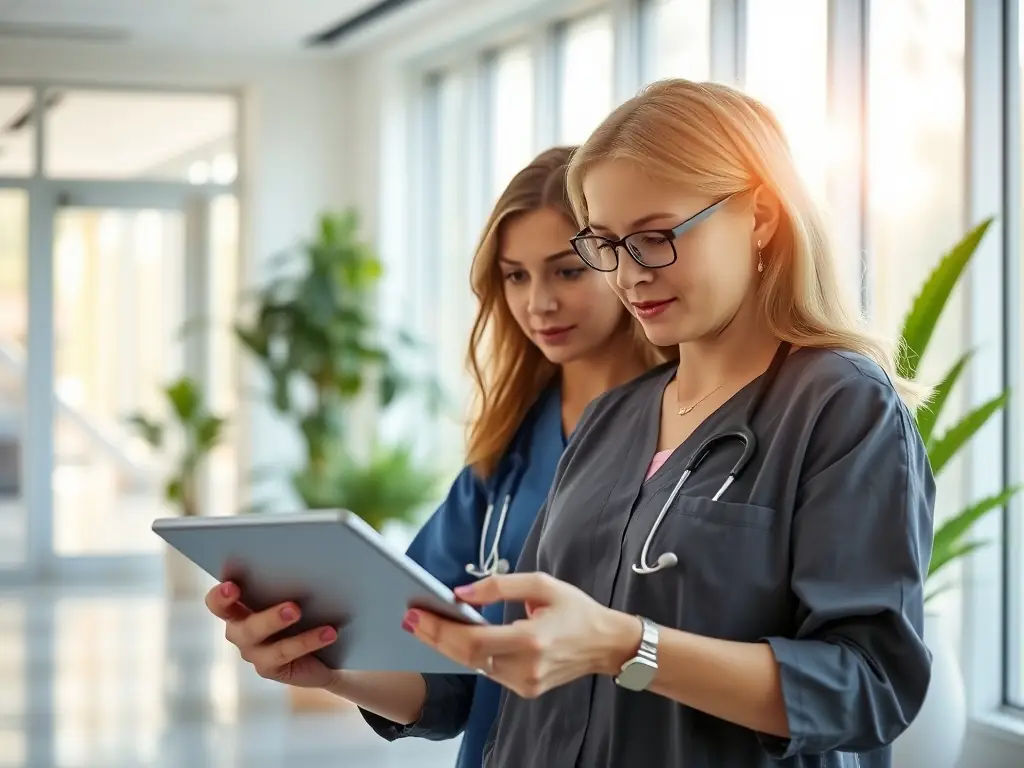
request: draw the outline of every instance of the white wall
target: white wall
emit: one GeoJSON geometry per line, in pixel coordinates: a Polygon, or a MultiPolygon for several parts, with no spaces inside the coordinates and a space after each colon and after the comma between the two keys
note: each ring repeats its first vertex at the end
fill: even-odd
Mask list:
{"type": "MultiPolygon", "coordinates": [[[[361,155],[346,149],[352,138],[346,68],[338,59],[306,58],[227,58],[129,52],[113,47],[85,44],[46,45],[5,41],[0,48],[0,81],[48,80],[68,84],[98,84],[162,88],[231,90],[242,95],[241,135],[242,263],[241,285],[251,284],[264,276],[265,259],[310,233],[317,212],[346,205],[352,194],[349,169],[361,155]]],[[[295,432],[265,407],[249,405],[250,417],[240,432],[241,460],[255,468],[281,466],[301,458],[301,444],[295,432]]],[[[255,500],[270,499],[282,504],[292,503],[286,483],[277,483],[263,490],[255,500]]],[[[246,366],[250,389],[257,382],[251,366],[246,366]]]]}

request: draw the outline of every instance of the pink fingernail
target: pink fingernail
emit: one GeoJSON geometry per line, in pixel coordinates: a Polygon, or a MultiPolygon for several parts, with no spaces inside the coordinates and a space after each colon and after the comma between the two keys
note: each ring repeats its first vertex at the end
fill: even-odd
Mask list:
{"type": "Polygon", "coordinates": [[[234,594],[235,588],[233,584],[229,583],[224,583],[220,588],[220,592],[224,598],[231,598],[234,594]]]}
{"type": "Polygon", "coordinates": [[[409,622],[403,620],[401,626],[403,630],[411,634],[415,632],[413,624],[412,626],[409,622]]]}
{"type": "Polygon", "coordinates": [[[291,621],[295,619],[296,615],[295,610],[290,606],[286,606],[280,611],[281,618],[285,621],[291,621]]]}
{"type": "Polygon", "coordinates": [[[320,632],[319,637],[322,642],[332,642],[336,638],[336,634],[334,629],[328,627],[324,629],[320,632]]]}
{"type": "Polygon", "coordinates": [[[403,620],[403,626],[407,625],[410,627],[415,627],[418,623],[420,618],[418,612],[413,610],[409,610],[406,614],[403,620]]]}
{"type": "Polygon", "coordinates": [[[473,593],[473,585],[465,585],[454,588],[454,593],[461,597],[470,597],[473,593]]]}

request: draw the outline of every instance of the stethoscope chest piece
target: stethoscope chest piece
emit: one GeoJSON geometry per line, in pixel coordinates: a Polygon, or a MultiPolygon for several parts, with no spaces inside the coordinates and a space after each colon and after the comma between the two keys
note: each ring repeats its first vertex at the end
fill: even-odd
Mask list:
{"type": "Polygon", "coordinates": [[[472,563],[466,564],[465,569],[471,575],[477,578],[482,578],[492,575],[503,575],[510,572],[510,565],[507,559],[501,558],[486,565],[482,569],[478,564],[472,563]]]}

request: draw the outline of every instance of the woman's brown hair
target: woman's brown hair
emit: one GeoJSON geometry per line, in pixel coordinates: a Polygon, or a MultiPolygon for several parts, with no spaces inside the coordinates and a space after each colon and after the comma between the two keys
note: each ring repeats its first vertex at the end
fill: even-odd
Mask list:
{"type": "MultiPolygon", "coordinates": [[[[476,413],[469,426],[467,463],[483,478],[493,473],[534,403],[559,371],[522,332],[511,313],[504,298],[504,284],[498,262],[503,228],[512,217],[539,210],[552,209],[563,214],[568,222],[576,224],[566,188],[566,172],[574,147],[555,147],[542,153],[515,175],[499,198],[484,227],[471,267],[471,285],[479,303],[469,342],[468,366],[476,388],[476,413]]],[[[633,335],[639,353],[651,366],[665,358],[646,339],[635,320],[623,308],[624,322],[633,324],[633,335]]]]}

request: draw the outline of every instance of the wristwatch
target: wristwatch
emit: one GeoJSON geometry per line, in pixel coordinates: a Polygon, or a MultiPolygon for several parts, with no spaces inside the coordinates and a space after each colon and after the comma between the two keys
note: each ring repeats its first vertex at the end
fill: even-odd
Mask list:
{"type": "Polygon", "coordinates": [[[618,675],[614,679],[618,685],[629,690],[638,691],[643,691],[650,685],[658,669],[657,663],[659,635],[658,626],[648,619],[642,616],[638,616],[643,628],[641,641],[639,649],[634,657],[623,664],[618,675]]]}

